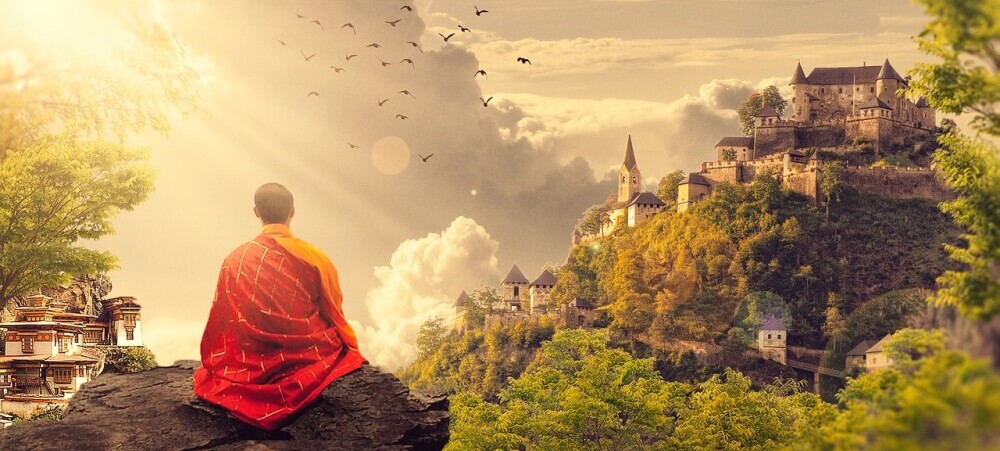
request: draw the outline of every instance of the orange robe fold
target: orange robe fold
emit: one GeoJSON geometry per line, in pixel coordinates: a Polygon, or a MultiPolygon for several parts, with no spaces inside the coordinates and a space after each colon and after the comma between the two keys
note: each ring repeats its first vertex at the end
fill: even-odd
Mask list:
{"type": "Polygon", "coordinates": [[[269,431],[279,429],[295,414],[312,401],[334,380],[360,367],[365,360],[358,351],[357,340],[342,311],[342,298],[335,268],[318,249],[292,237],[286,226],[272,224],[264,227],[263,233],[235,250],[226,259],[220,273],[215,297],[201,344],[202,367],[196,370],[194,377],[194,392],[200,398],[224,408],[243,421],[269,431]]]}

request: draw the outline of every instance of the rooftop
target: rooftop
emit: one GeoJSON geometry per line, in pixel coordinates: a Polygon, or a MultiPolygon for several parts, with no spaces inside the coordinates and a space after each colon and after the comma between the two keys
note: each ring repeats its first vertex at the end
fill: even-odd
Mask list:
{"type": "Polygon", "coordinates": [[[859,105],[859,109],[870,109],[879,108],[892,110],[893,108],[881,99],[876,97],[866,102],[860,106],[859,105]]]}
{"type": "Polygon", "coordinates": [[[707,186],[711,186],[707,179],[703,176],[697,173],[688,173],[679,183],[679,185],[688,184],[697,184],[707,186]]]}
{"type": "Polygon", "coordinates": [[[503,279],[503,283],[519,283],[528,284],[529,281],[515,264],[508,273],[506,277],[503,279]]]}
{"type": "Polygon", "coordinates": [[[742,136],[738,137],[723,137],[714,147],[745,147],[752,148],[754,144],[754,137],[749,137],[742,136]]]}
{"type": "Polygon", "coordinates": [[[595,309],[595,304],[592,299],[582,298],[574,298],[569,304],[569,306],[578,308],[591,309],[595,309]]]}
{"type": "Polygon", "coordinates": [[[863,356],[871,348],[873,343],[868,340],[864,340],[857,345],[849,351],[848,350],[847,356],[863,356]]]}
{"type": "Polygon", "coordinates": [[[626,206],[630,206],[635,204],[644,205],[662,206],[666,204],[654,194],[650,192],[642,192],[636,194],[633,198],[626,206]]]}
{"type": "Polygon", "coordinates": [[[891,338],[891,334],[888,334],[868,349],[865,353],[878,352],[884,352],[884,346],[891,338]]]}
{"type": "Polygon", "coordinates": [[[628,138],[627,147],[624,161],[623,163],[626,169],[630,170],[634,169],[637,165],[632,144],[631,135],[629,135],[628,138]]]}
{"type": "Polygon", "coordinates": [[[556,283],[556,278],[551,272],[546,269],[542,271],[542,272],[531,285],[540,286],[554,286],[556,283]]]}
{"type": "Polygon", "coordinates": [[[786,330],[786,329],[781,319],[773,315],[762,325],[761,330],[769,330],[782,331],[786,330]]]}

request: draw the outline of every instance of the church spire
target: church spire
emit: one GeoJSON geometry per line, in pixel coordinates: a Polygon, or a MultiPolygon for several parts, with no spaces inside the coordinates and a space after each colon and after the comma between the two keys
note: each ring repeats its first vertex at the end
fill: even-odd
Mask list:
{"type": "Polygon", "coordinates": [[[629,133],[626,152],[624,162],[626,169],[631,170],[637,166],[636,160],[634,154],[633,146],[632,143],[631,136],[629,133]]]}

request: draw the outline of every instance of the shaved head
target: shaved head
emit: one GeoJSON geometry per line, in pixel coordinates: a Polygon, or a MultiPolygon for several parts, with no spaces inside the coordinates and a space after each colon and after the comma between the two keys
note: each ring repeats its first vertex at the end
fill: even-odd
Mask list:
{"type": "Polygon", "coordinates": [[[284,223],[290,218],[293,208],[293,197],[289,190],[282,185],[277,183],[266,183],[256,190],[254,197],[254,201],[257,213],[264,224],[280,223],[284,223]]]}

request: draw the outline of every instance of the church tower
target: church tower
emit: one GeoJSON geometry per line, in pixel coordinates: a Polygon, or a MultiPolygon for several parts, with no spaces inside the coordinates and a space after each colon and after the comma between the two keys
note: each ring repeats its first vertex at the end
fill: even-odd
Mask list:
{"type": "Polygon", "coordinates": [[[622,203],[628,203],[635,195],[641,191],[641,174],[635,159],[631,136],[629,135],[624,161],[619,173],[617,202],[622,203]]]}

